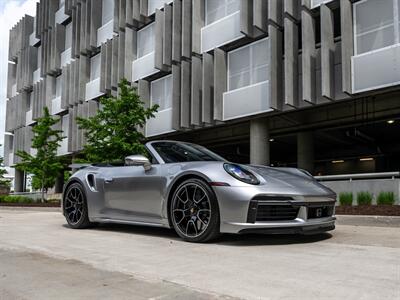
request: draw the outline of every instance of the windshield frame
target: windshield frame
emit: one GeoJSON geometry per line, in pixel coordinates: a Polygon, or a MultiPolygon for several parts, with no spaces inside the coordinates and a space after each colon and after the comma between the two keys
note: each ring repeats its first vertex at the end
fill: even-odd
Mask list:
{"type": "MultiPolygon", "coordinates": [[[[194,161],[176,162],[168,163],[170,162],[165,162],[163,159],[154,147],[153,144],[159,143],[163,143],[184,144],[192,146],[199,147],[203,148],[210,152],[217,157],[221,159],[222,160],[215,160],[218,161],[223,162],[227,162],[227,160],[219,155],[213,152],[207,148],[203,146],[197,144],[185,142],[166,140],[156,140],[158,141],[153,141],[146,143],[146,147],[153,155],[160,164],[170,164],[181,163],[200,162],[198,161],[194,161]]],[[[210,161],[204,160],[204,162],[212,162],[214,161],[210,161]]]]}

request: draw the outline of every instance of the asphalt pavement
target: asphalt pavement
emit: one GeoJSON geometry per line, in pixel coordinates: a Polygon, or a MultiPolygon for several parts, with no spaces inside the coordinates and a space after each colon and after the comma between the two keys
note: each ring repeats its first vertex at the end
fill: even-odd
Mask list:
{"type": "Polygon", "coordinates": [[[192,244],[181,241],[172,230],[134,226],[102,225],[88,230],[73,230],[68,228],[64,219],[59,211],[52,210],[0,209],[0,299],[196,299],[231,298],[258,299],[400,299],[400,230],[398,226],[382,223],[378,226],[367,222],[360,226],[348,220],[333,232],[314,236],[285,235],[225,235],[217,242],[205,244],[192,244]]]}

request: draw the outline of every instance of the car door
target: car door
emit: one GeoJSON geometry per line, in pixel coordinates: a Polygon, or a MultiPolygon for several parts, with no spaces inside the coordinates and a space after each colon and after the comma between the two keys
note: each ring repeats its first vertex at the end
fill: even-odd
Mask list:
{"type": "Polygon", "coordinates": [[[107,215],[117,219],[132,221],[149,222],[158,222],[161,220],[162,206],[162,191],[166,179],[160,176],[161,170],[160,165],[152,165],[151,169],[147,171],[141,166],[129,166],[111,167],[103,172],[104,196],[104,207],[107,215]]]}

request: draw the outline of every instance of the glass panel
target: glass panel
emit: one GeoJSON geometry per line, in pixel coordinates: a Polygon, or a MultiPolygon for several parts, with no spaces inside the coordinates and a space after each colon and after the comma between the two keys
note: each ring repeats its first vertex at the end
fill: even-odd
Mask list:
{"type": "Polygon", "coordinates": [[[252,56],[251,54],[252,60],[252,80],[251,84],[253,84],[268,80],[268,67],[269,63],[268,48],[268,40],[264,40],[251,45],[252,56]]]}
{"type": "Polygon", "coordinates": [[[372,0],[367,1],[356,5],[356,34],[359,35],[359,34],[379,29],[388,25],[392,25],[394,16],[393,15],[393,0],[380,1],[372,0]]]}
{"type": "Polygon", "coordinates": [[[355,5],[355,28],[357,43],[357,54],[359,54],[388,46],[394,44],[395,39],[394,36],[394,0],[380,1],[369,0],[355,5]]]}
{"type": "Polygon", "coordinates": [[[240,0],[206,0],[206,25],[210,24],[231,14],[234,13],[240,9],[240,0]]]}
{"type": "Polygon", "coordinates": [[[250,71],[245,71],[247,72],[240,73],[236,75],[231,75],[229,78],[229,90],[233,90],[246,86],[250,85],[250,71]]]}
{"type": "Polygon", "coordinates": [[[90,67],[90,81],[92,81],[100,77],[100,69],[101,57],[99,53],[98,55],[94,56],[91,58],[90,67]]]}
{"type": "Polygon", "coordinates": [[[229,90],[232,90],[269,80],[269,39],[264,39],[266,40],[259,41],[229,53],[229,64],[228,68],[229,76],[229,90]]]}
{"type": "Polygon", "coordinates": [[[229,72],[229,90],[233,90],[250,84],[250,48],[247,46],[243,48],[229,53],[229,64],[228,68],[229,72]]]}
{"type": "Polygon", "coordinates": [[[138,58],[139,58],[154,51],[155,36],[154,35],[154,23],[152,23],[138,32],[138,38],[137,42],[138,48],[137,50],[138,54],[138,58]]]}
{"type": "Polygon", "coordinates": [[[357,54],[368,52],[378,49],[386,47],[394,44],[394,27],[387,27],[383,29],[378,31],[373,31],[358,37],[357,38],[357,54]]]}
{"type": "Polygon", "coordinates": [[[160,79],[152,82],[151,85],[151,103],[152,105],[157,104],[159,105],[158,111],[161,111],[172,107],[172,76],[170,75],[160,79]]]}
{"type": "Polygon", "coordinates": [[[71,48],[72,44],[72,22],[66,25],[65,38],[65,50],[71,48]]]}
{"type": "Polygon", "coordinates": [[[56,79],[56,97],[60,97],[61,95],[61,76],[58,76],[56,79]]]}
{"type": "Polygon", "coordinates": [[[158,110],[162,110],[162,108],[161,108],[164,96],[164,80],[160,79],[162,80],[158,80],[151,83],[151,104],[153,105],[157,104],[160,106],[158,110]]]}
{"type": "Polygon", "coordinates": [[[102,25],[104,25],[113,19],[114,13],[114,0],[102,0],[102,25]]]}
{"type": "Polygon", "coordinates": [[[226,16],[227,15],[229,15],[236,12],[236,11],[240,10],[240,0],[227,0],[226,16]]]}

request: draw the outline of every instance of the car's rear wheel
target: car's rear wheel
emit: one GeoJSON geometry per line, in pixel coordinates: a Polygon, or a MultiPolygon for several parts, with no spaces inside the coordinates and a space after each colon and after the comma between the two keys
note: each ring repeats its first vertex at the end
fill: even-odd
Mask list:
{"type": "Polygon", "coordinates": [[[92,224],[89,220],[86,196],[82,186],[78,183],[72,183],[67,189],[63,201],[63,211],[67,222],[70,227],[76,229],[81,229],[89,227],[92,224]]]}
{"type": "Polygon", "coordinates": [[[218,205],[216,197],[209,185],[203,181],[198,179],[189,179],[180,184],[173,194],[170,209],[170,215],[171,221],[175,230],[180,237],[186,241],[193,242],[206,242],[216,238],[219,234],[220,218],[218,205]]]}

